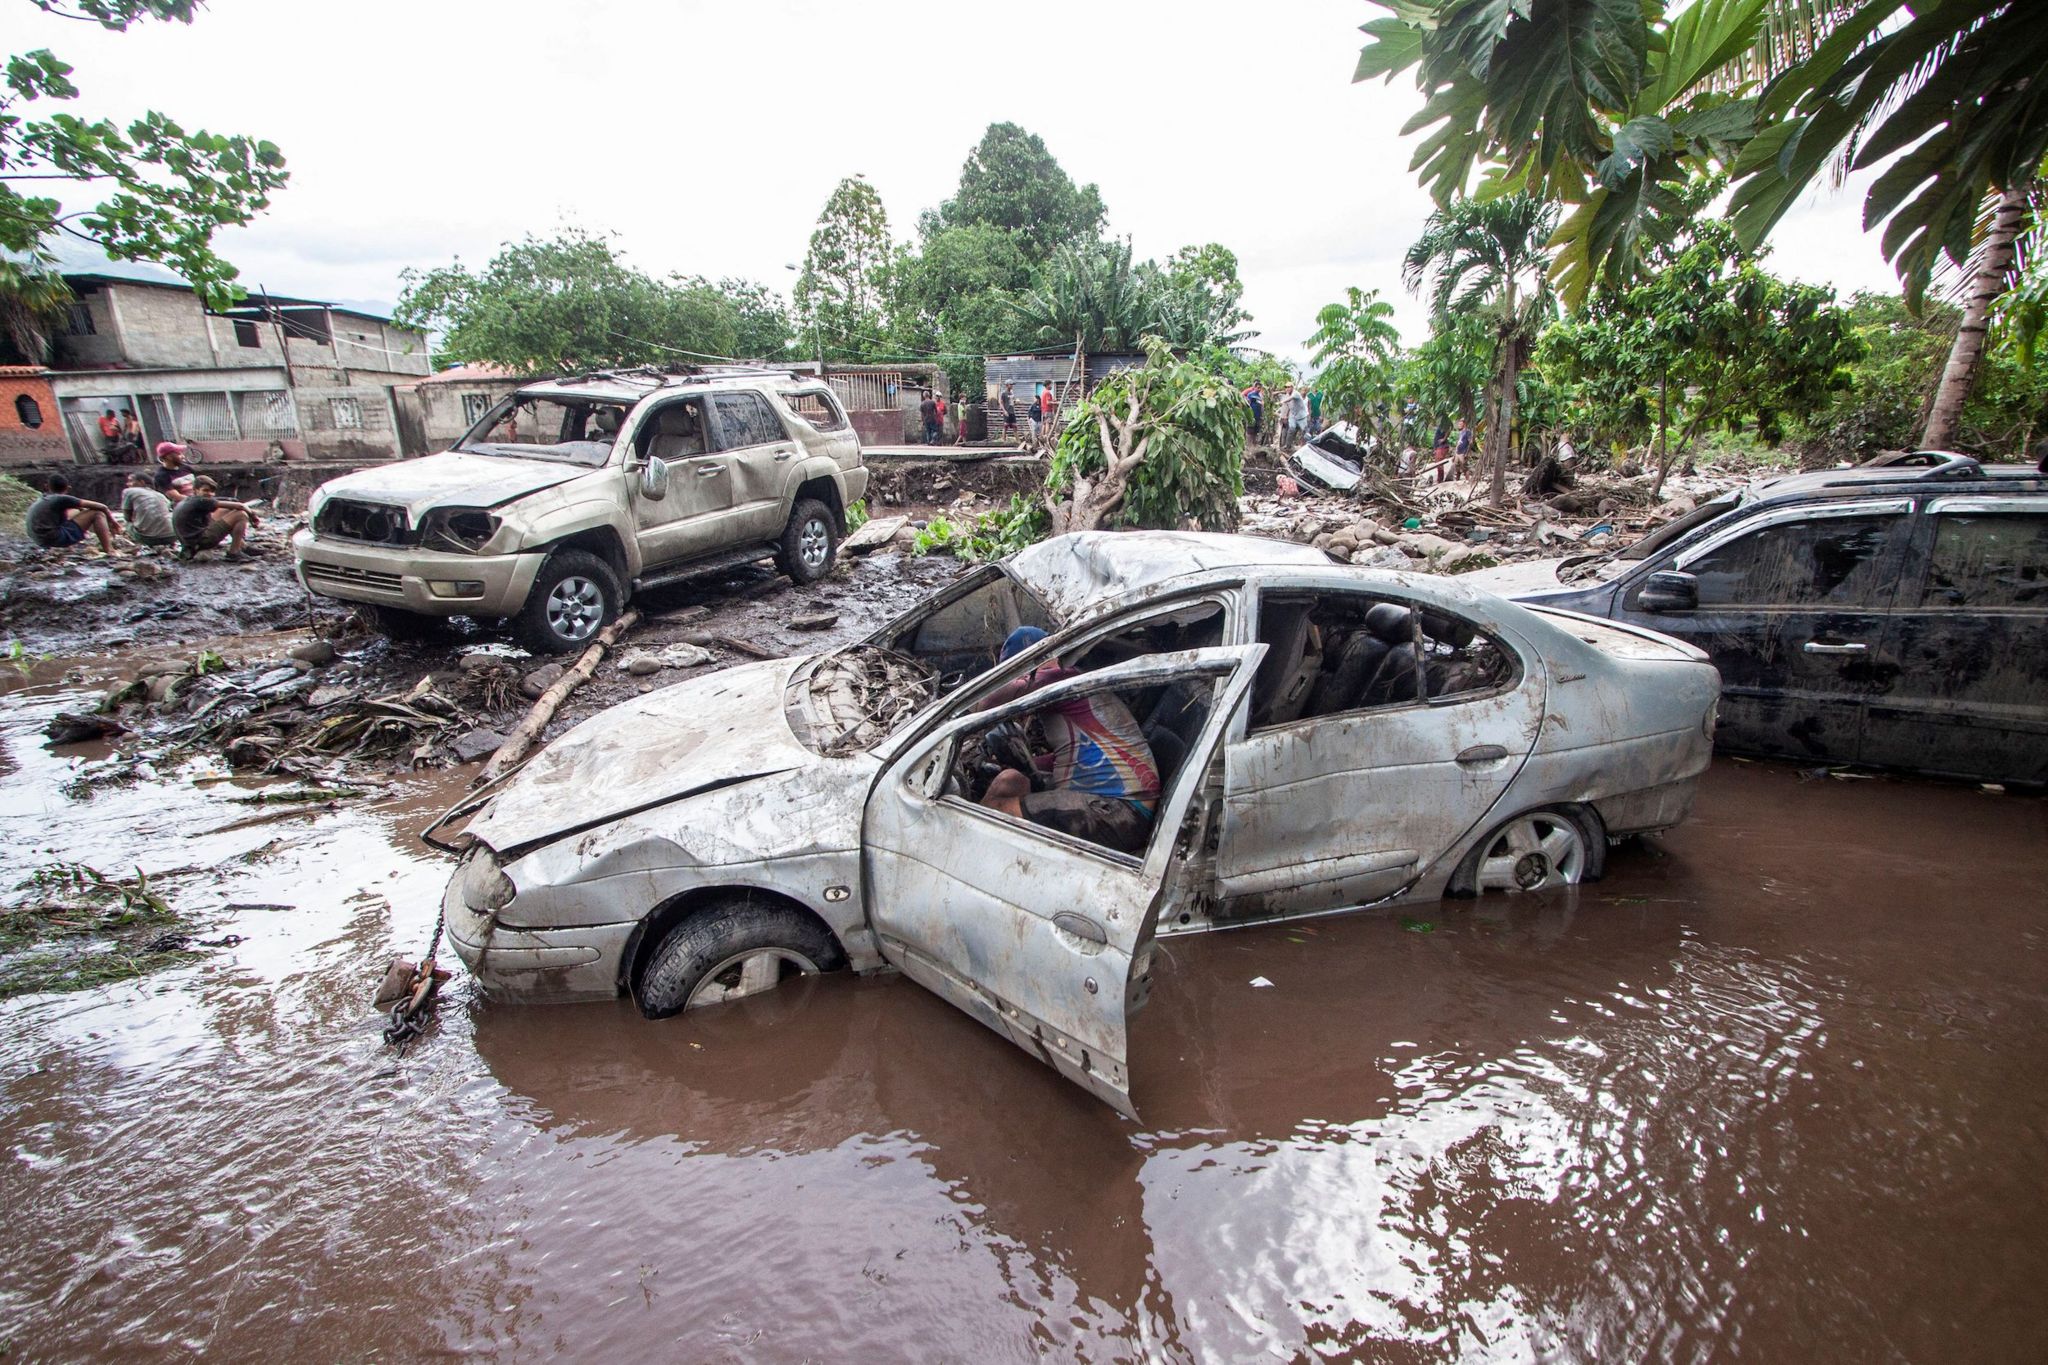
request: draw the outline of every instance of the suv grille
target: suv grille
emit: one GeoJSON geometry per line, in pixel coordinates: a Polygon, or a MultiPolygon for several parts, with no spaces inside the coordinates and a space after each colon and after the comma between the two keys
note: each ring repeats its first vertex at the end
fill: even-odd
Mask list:
{"type": "Polygon", "coordinates": [[[329,500],[322,508],[315,522],[315,532],[318,537],[391,545],[408,545],[412,543],[412,530],[406,510],[402,507],[337,498],[329,500]]]}
{"type": "Polygon", "coordinates": [[[387,593],[394,596],[403,596],[402,577],[398,574],[308,560],[302,565],[304,575],[309,585],[321,583],[364,591],[387,593]]]}

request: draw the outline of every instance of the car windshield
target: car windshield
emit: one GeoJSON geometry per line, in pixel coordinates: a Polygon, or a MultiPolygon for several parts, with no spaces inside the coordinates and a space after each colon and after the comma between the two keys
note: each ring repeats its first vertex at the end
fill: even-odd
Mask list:
{"type": "Polygon", "coordinates": [[[514,394],[490,410],[454,448],[461,452],[493,456],[563,462],[592,467],[603,466],[610,458],[615,438],[631,405],[627,403],[568,397],[514,394]]]}

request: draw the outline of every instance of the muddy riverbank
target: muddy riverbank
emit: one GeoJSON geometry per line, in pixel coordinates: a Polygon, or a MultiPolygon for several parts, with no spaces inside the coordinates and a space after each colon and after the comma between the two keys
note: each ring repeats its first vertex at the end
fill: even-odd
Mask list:
{"type": "Polygon", "coordinates": [[[383,1048],[366,998],[388,955],[424,943],[447,868],[408,833],[460,787],[464,770],[403,776],[374,801],[309,822],[217,832],[242,786],[203,766],[121,786],[78,782],[92,760],[45,750],[40,725],[75,696],[37,688],[0,701],[0,875],[9,885],[58,858],[146,869],[210,935],[242,940],[134,982],[0,1003],[0,1202],[32,1232],[0,1266],[0,1311],[9,1359],[346,1356],[779,1360],[928,1358],[1234,1360],[1340,1354],[1372,1359],[2032,1359],[2048,1347],[2032,1292],[2048,1264],[2043,1134],[2048,1132],[2048,935],[2040,919],[2048,813],[2042,802],[1916,782],[1804,780],[1782,767],[1723,762],[1710,775],[1696,820],[1665,838],[1615,850],[1606,882],[1559,896],[1374,914],[1173,942],[1133,1041],[1137,1124],[1127,1123],[901,977],[829,978],[713,1013],[649,1025],[627,1006],[513,1007],[484,1002],[458,977],[427,1037],[401,1058],[383,1048]]]}

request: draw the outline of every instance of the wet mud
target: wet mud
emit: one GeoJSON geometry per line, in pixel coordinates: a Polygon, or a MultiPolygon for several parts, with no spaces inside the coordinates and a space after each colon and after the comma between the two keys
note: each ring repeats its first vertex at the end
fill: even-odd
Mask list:
{"type": "Polygon", "coordinates": [[[74,781],[89,760],[45,750],[39,726],[73,696],[39,687],[0,702],[0,885],[59,858],[163,873],[182,914],[236,943],[132,982],[0,1003],[0,1203],[22,1234],[0,1265],[0,1334],[9,1359],[366,1358],[898,1359],[1853,1360],[2039,1359],[2048,1344],[2036,1292],[2048,1265],[2048,971],[2044,971],[2048,805],[1905,781],[1803,781],[1788,767],[1723,761],[1710,773],[1695,820],[1667,837],[1613,850],[1608,880],[1567,894],[1373,913],[1170,941],[1133,1041],[1137,1123],[1128,1123],[901,977],[831,978],[655,1025],[626,1006],[522,1007],[485,1002],[458,976],[426,1036],[402,1057],[384,1048],[368,998],[388,956],[424,945],[448,868],[409,835],[460,788],[463,770],[401,778],[378,801],[306,822],[219,832],[243,786],[194,769],[104,789],[74,781]]]}

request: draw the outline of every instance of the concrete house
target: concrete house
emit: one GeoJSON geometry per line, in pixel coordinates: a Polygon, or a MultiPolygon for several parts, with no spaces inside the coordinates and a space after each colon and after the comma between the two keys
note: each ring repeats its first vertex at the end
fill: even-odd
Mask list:
{"type": "Polygon", "coordinates": [[[431,372],[426,338],[368,309],[255,291],[234,307],[217,312],[205,308],[190,286],[157,265],[115,261],[74,245],[62,251],[58,267],[75,297],[55,332],[48,384],[56,405],[55,426],[66,436],[72,460],[104,464],[107,455],[97,422],[104,411],[137,413],[149,447],[161,440],[197,441],[210,462],[257,462],[282,459],[363,464],[400,455],[393,389],[431,372]]]}

